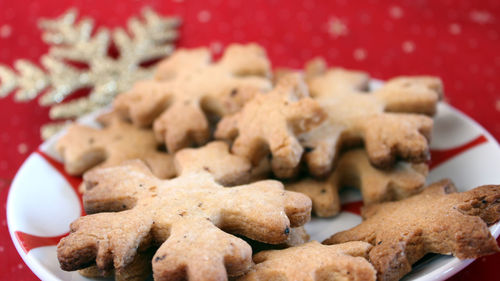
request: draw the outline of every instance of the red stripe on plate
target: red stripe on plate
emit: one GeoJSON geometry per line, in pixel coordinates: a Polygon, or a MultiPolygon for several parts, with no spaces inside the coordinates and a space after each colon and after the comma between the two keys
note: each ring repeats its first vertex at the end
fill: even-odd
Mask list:
{"type": "Polygon", "coordinates": [[[15,235],[21,246],[24,252],[27,253],[31,250],[35,248],[46,246],[52,246],[57,245],[60,240],[64,237],[68,235],[68,233],[58,236],[49,237],[45,237],[34,235],[28,234],[21,231],[15,231],[15,235]]]}
{"type": "Polygon", "coordinates": [[[350,212],[357,215],[361,215],[361,209],[363,206],[363,202],[361,201],[354,201],[356,202],[351,202],[343,204],[342,203],[341,210],[344,211],[350,212]]]}
{"type": "Polygon", "coordinates": [[[488,142],[487,138],[483,135],[481,135],[467,143],[457,147],[443,150],[431,150],[431,154],[430,169],[432,169],[439,165],[464,152],[474,147],[484,143],[488,142]]]}

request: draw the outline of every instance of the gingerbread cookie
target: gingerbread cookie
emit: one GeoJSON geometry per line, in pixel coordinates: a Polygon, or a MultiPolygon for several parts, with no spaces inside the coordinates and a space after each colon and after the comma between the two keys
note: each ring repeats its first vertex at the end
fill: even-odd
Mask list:
{"type": "Polygon", "coordinates": [[[342,244],[329,246],[323,245],[315,241],[283,250],[264,251],[254,255],[253,259],[256,264],[250,271],[238,280],[245,281],[256,280],[300,280],[304,281],[327,280],[376,280],[376,272],[372,265],[367,261],[368,253],[372,246],[368,243],[362,242],[350,242],[342,244]]]}
{"type": "Polygon", "coordinates": [[[269,165],[266,160],[256,167],[252,167],[251,162],[246,158],[240,156],[234,155],[230,153],[228,144],[222,141],[213,141],[200,148],[186,148],[181,150],[175,154],[175,164],[178,175],[181,175],[205,171],[211,173],[217,182],[223,185],[228,186],[247,183],[253,180],[262,179],[266,176],[269,170],[269,165]]]}
{"type": "Polygon", "coordinates": [[[412,162],[423,162],[427,160],[429,155],[429,141],[433,123],[432,119],[424,114],[433,115],[436,110],[437,102],[442,95],[442,83],[438,78],[430,77],[400,77],[390,80],[380,89],[368,93],[368,86],[370,78],[365,72],[351,71],[339,68],[326,69],[324,61],[317,60],[307,65],[308,79],[311,95],[320,103],[328,114],[328,120],[324,126],[301,137],[303,145],[309,148],[310,152],[306,154],[306,160],[313,175],[324,176],[332,167],[332,163],[339,146],[357,144],[364,141],[371,163],[377,167],[386,168],[391,166],[397,157],[412,162]],[[332,127],[327,130],[323,127],[332,127]]]}
{"type": "Polygon", "coordinates": [[[300,74],[292,73],[283,77],[278,83],[274,90],[266,94],[259,94],[245,104],[242,110],[235,114],[225,117],[219,122],[215,134],[216,138],[223,139],[235,139],[232,148],[232,152],[250,159],[254,165],[270,153],[272,157],[271,166],[275,175],[283,178],[292,176],[297,169],[304,149],[297,139],[296,135],[306,132],[319,125],[325,117],[324,113],[318,103],[311,99],[308,94],[307,88],[300,74]]]}
{"type": "Polygon", "coordinates": [[[206,117],[206,113],[212,113],[221,116],[234,112],[258,90],[265,91],[271,89],[270,74],[270,65],[264,50],[256,44],[241,45],[233,44],[228,47],[223,56],[218,62],[212,64],[210,51],[206,48],[201,48],[189,50],[178,50],[164,61],[159,64],[156,74],[156,80],[143,81],[136,84],[129,92],[119,95],[114,103],[114,107],[135,124],[141,126],[149,126],[154,122],[154,129],[158,139],[165,142],[169,152],[174,152],[193,143],[200,145],[208,141],[210,135],[209,124],[206,117]]]}
{"type": "Polygon", "coordinates": [[[141,129],[119,118],[117,114],[112,112],[98,116],[98,121],[105,126],[100,129],[94,128],[79,124],[74,124],[69,127],[65,135],[60,138],[56,145],[57,150],[63,159],[66,172],[72,175],[80,175],[91,168],[100,167],[107,167],[120,164],[124,161],[134,159],[142,159],[152,170],[155,175],[161,178],[170,178],[176,173],[173,161],[173,157],[169,154],[158,150],[159,143],[156,140],[152,129],[141,129]]]}
{"type": "Polygon", "coordinates": [[[377,169],[370,164],[368,157],[364,149],[350,150],[342,154],[335,169],[327,179],[323,180],[308,178],[299,181],[299,182],[287,184],[285,189],[306,194],[312,199],[313,205],[313,211],[320,217],[324,217],[336,215],[340,210],[340,201],[338,192],[344,186],[360,188],[365,205],[387,201],[399,200],[410,196],[420,192],[425,184],[426,178],[428,171],[428,165],[423,163],[418,164],[414,164],[398,161],[392,168],[385,170],[377,169]]]}
{"type": "Polygon", "coordinates": [[[140,160],[134,160],[119,166],[93,170],[83,176],[88,188],[83,198],[85,208],[88,214],[103,212],[82,217],[72,223],[70,234],[58,243],[58,259],[63,270],[75,270],[86,267],[94,262],[102,270],[114,267],[117,271],[125,267],[132,261],[138,249],[152,245],[160,245],[152,261],[153,273],[156,280],[185,279],[194,280],[219,280],[245,273],[252,266],[250,246],[240,239],[228,233],[240,234],[252,239],[268,243],[283,243],[288,239],[291,227],[299,227],[310,219],[311,200],[304,195],[284,190],[283,186],[280,182],[271,180],[255,182],[254,184],[226,188],[216,183],[212,175],[205,171],[186,174],[170,180],[161,180],[154,176],[140,160]]]}
{"type": "Polygon", "coordinates": [[[460,259],[474,258],[498,252],[499,248],[487,227],[500,219],[500,186],[489,185],[481,186],[466,192],[458,193],[450,180],[443,180],[427,187],[422,193],[397,202],[390,202],[368,206],[363,211],[364,221],[359,225],[349,230],[338,233],[323,242],[329,244],[343,243],[349,241],[366,241],[374,246],[368,256],[378,273],[378,280],[398,280],[411,270],[411,265],[428,253],[452,254],[460,259]]]}

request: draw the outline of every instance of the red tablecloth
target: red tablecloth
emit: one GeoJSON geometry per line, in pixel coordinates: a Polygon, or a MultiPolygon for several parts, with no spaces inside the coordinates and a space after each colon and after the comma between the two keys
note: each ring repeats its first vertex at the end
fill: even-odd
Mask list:
{"type": "MultiPolygon", "coordinates": [[[[189,47],[208,45],[216,51],[230,42],[242,42],[255,41],[265,46],[275,66],[301,67],[305,61],[315,56],[322,55],[332,64],[369,71],[375,77],[384,79],[398,74],[429,74],[441,76],[445,84],[447,101],[479,122],[499,140],[500,134],[500,6],[499,0],[471,1],[460,0],[438,1],[350,1],[346,0],[328,1],[232,1],[213,0],[197,1],[190,0],[117,2],[93,0],[85,1],[69,1],[63,0],[41,1],[17,0],[13,1],[0,1],[0,63],[11,65],[17,58],[25,58],[37,62],[40,56],[47,51],[47,46],[42,42],[37,22],[40,17],[55,17],[71,7],[77,7],[82,15],[94,18],[97,24],[110,27],[122,26],[131,15],[138,15],[140,8],[148,4],[161,13],[181,16],[184,21],[178,46],[189,47]]],[[[20,165],[31,151],[40,144],[39,126],[48,121],[48,109],[40,107],[36,101],[16,104],[11,96],[0,100],[0,199],[2,205],[0,212],[0,280],[36,280],[35,276],[22,261],[13,246],[7,230],[5,214],[5,203],[10,183],[20,165]]],[[[498,266],[500,262],[500,254],[480,259],[451,279],[455,280],[498,280],[498,266]]]]}

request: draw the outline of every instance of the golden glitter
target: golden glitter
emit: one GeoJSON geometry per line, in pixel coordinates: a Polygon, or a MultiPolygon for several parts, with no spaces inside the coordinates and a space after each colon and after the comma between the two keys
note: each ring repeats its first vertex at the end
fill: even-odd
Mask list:
{"type": "MultiPolygon", "coordinates": [[[[51,119],[60,119],[75,118],[109,104],[116,95],[130,88],[135,81],[151,76],[153,67],[142,67],[141,64],[165,57],[173,52],[174,48],[173,42],[178,36],[177,28],[180,23],[180,19],[173,17],[162,17],[150,9],[143,9],[142,14],[143,20],[133,17],[128,22],[126,31],[121,28],[110,30],[106,28],[99,28],[95,33],[93,21],[87,18],[77,21],[77,13],[75,9],[71,9],[57,19],[43,19],[39,21],[43,39],[50,47],[48,54],[41,56],[41,62],[42,68],[26,60],[17,60],[14,64],[15,71],[4,65],[0,65],[0,97],[4,97],[15,90],[15,100],[22,101],[28,101],[36,98],[43,92],[39,100],[41,106],[51,106],[50,115],[51,119]],[[78,90],[90,87],[91,91],[88,96],[64,103],[63,101],[78,90]],[[110,57],[108,53],[112,40],[119,54],[117,58],[110,57]],[[77,67],[67,62],[73,62],[87,67],[77,67]]],[[[59,125],[42,128],[44,140],[55,132],[59,125]]]]}

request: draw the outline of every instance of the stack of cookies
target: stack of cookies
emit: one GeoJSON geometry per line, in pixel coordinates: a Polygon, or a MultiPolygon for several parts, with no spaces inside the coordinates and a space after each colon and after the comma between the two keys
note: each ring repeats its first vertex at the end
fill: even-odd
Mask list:
{"type": "Polygon", "coordinates": [[[436,77],[398,77],[390,80],[378,89],[369,89],[370,76],[363,72],[327,67],[323,60],[317,59],[308,63],[303,71],[283,70],[274,72],[264,50],[256,44],[232,44],[217,62],[213,62],[208,48],[179,50],[158,65],[154,79],[137,82],[133,88],[117,97],[111,111],[98,117],[101,129],[74,124],[56,144],[69,174],[83,176],[82,194],[86,215],[71,224],[71,233],[58,244],[58,258],[62,269],[91,277],[113,276],[117,280],[145,280],[152,272],[154,280],[397,280],[410,271],[412,265],[428,253],[452,254],[461,259],[473,258],[497,252],[499,248],[487,227],[500,219],[500,186],[482,186],[459,194],[450,180],[443,180],[425,187],[428,170],[429,144],[437,103],[443,95],[442,82],[436,77]],[[312,216],[333,217],[340,211],[339,190],[346,186],[359,187],[364,201],[363,222],[352,229],[334,234],[321,244],[309,238],[303,227],[312,216]],[[255,254],[255,243],[269,249],[255,254]]]}

